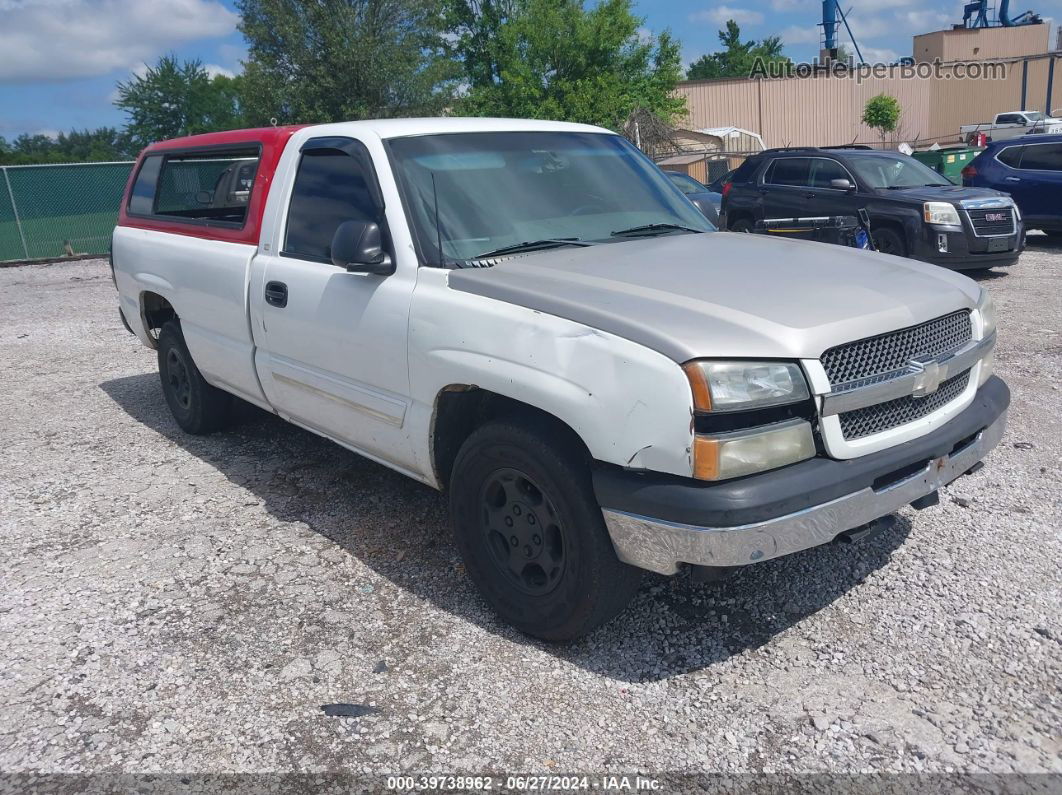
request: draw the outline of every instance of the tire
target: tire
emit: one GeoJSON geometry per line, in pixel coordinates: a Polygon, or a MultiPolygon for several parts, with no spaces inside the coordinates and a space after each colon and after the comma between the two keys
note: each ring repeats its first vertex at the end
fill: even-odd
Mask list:
{"type": "Polygon", "coordinates": [[[737,218],[733,222],[729,224],[729,230],[733,232],[742,233],[752,233],[754,227],[751,219],[742,216],[737,218]]]}
{"type": "Polygon", "coordinates": [[[618,560],[592,489],[588,461],[562,431],[544,421],[525,424],[512,421],[493,421],[475,430],[463,444],[455,460],[450,481],[450,513],[455,538],[470,577],[488,603],[502,619],[525,633],[547,641],[569,641],[588,633],[621,613],[639,587],[642,572],[618,560]]]}
{"type": "Polygon", "coordinates": [[[171,320],[163,324],[158,341],[158,365],[164,396],[174,417],[181,429],[188,433],[198,435],[208,434],[221,429],[228,424],[232,399],[229,394],[208,384],[196,366],[187,347],[179,323],[171,320]]]}
{"type": "Polygon", "coordinates": [[[871,236],[873,240],[875,247],[879,252],[902,257],[907,257],[907,249],[906,242],[901,233],[890,227],[882,227],[882,228],[872,231],[871,236]]]}

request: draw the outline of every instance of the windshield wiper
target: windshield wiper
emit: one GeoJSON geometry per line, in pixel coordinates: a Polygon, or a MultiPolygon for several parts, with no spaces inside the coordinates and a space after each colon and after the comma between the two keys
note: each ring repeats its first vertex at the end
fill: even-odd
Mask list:
{"type": "Polygon", "coordinates": [[[472,259],[474,260],[511,253],[525,252],[555,248],[565,246],[590,246],[592,243],[573,237],[572,238],[544,239],[533,241],[527,241],[502,247],[477,254],[472,259]]]}
{"type": "Polygon", "coordinates": [[[668,223],[651,223],[611,232],[611,236],[642,235],[649,235],[674,231],[683,231],[695,233],[706,231],[678,224],[668,223]]]}
{"type": "Polygon", "coordinates": [[[954,186],[953,183],[926,183],[922,185],[895,185],[885,186],[885,190],[896,190],[915,189],[919,187],[943,187],[954,186]]]}

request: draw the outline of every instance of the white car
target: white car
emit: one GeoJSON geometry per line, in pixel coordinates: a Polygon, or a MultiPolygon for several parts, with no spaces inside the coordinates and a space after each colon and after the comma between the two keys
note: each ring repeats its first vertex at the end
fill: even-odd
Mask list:
{"type": "Polygon", "coordinates": [[[234,397],[244,400],[448,494],[453,528],[468,573],[500,616],[525,632],[550,640],[574,639],[618,614],[637,589],[642,568],[669,575],[691,566],[698,574],[752,564],[834,540],[865,536],[902,505],[932,505],[939,488],[979,466],[1003,433],[1010,392],[991,371],[996,319],[988,293],[964,276],[912,260],[834,246],[717,232],[666,175],[623,138],[598,127],[541,121],[456,118],[372,121],[219,133],[157,143],[139,155],[113,237],[113,268],[123,320],[144,344],[157,350],[162,391],[179,426],[191,434],[223,429],[234,397]],[[234,171],[251,193],[231,190],[234,171]]]}
{"type": "Polygon", "coordinates": [[[1013,111],[997,114],[993,122],[964,125],[960,126],[960,137],[969,144],[974,144],[978,133],[983,133],[988,141],[1008,139],[1028,134],[1055,134],[1062,133],[1062,119],[1054,118],[1037,111],[1013,111]]]}

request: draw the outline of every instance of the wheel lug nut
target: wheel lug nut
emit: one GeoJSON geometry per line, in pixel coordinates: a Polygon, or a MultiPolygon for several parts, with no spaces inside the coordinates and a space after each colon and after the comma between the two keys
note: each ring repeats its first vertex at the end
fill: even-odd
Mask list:
{"type": "Polygon", "coordinates": [[[527,522],[532,525],[536,524],[536,519],[534,515],[530,513],[527,517],[527,522]]]}
{"type": "Polygon", "coordinates": [[[511,546],[515,547],[519,545],[519,541],[517,537],[514,535],[515,536],[511,536],[510,540],[511,546]]]}
{"type": "Polygon", "coordinates": [[[505,517],[505,523],[507,527],[512,527],[514,523],[512,517],[505,517]]]}
{"type": "Polygon", "coordinates": [[[539,535],[535,534],[532,538],[532,542],[536,545],[541,545],[541,539],[539,535]]]}
{"type": "Polygon", "coordinates": [[[519,505],[515,505],[517,506],[513,506],[512,513],[517,516],[521,515],[521,509],[519,505]]]}
{"type": "Polygon", "coordinates": [[[533,551],[530,545],[526,545],[524,549],[525,555],[527,557],[531,557],[533,553],[533,551]]]}

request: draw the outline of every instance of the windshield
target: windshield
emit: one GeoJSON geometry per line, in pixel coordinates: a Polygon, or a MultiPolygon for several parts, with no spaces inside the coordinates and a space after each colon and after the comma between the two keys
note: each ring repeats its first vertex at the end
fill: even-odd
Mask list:
{"type": "MultiPolygon", "coordinates": [[[[623,241],[631,237],[613,237],[614,232],[656,223],[710,232],[714,228],[654,164],[619,135],[560,132],[501,132],[445,134],[393,139],[389,142],[394,167],[403,185],[406,208],[426,263],[440,265],[459,263],[496,250],[532,241],[623,241]]],[[[659,234],[683,233],[682,228],[658,229],[659,234]]]]}
{"type": "Polygon", "coordinates": [[[677,172],[665,171],[669,179],[685,194],[702,193],[707,191],[707,187],[691,177],[677,172]]]}
{"type": "Polygon", "coordinates": [[[1023,115],[1029,120],[1034,122],[1043,120],[1046,118],[1044,114],[1039,112],[1027,112],[1023,115]]]}
{"type": "Polygon", "coordinates": [[[919,187],[929,185],[946,185],[951,184],[937,172],[913,158],[903,155],[892,156],[876,155],[865,157],[853,157],[847,162],[857,174],[868,186],[877,189],[919,187]]]}

